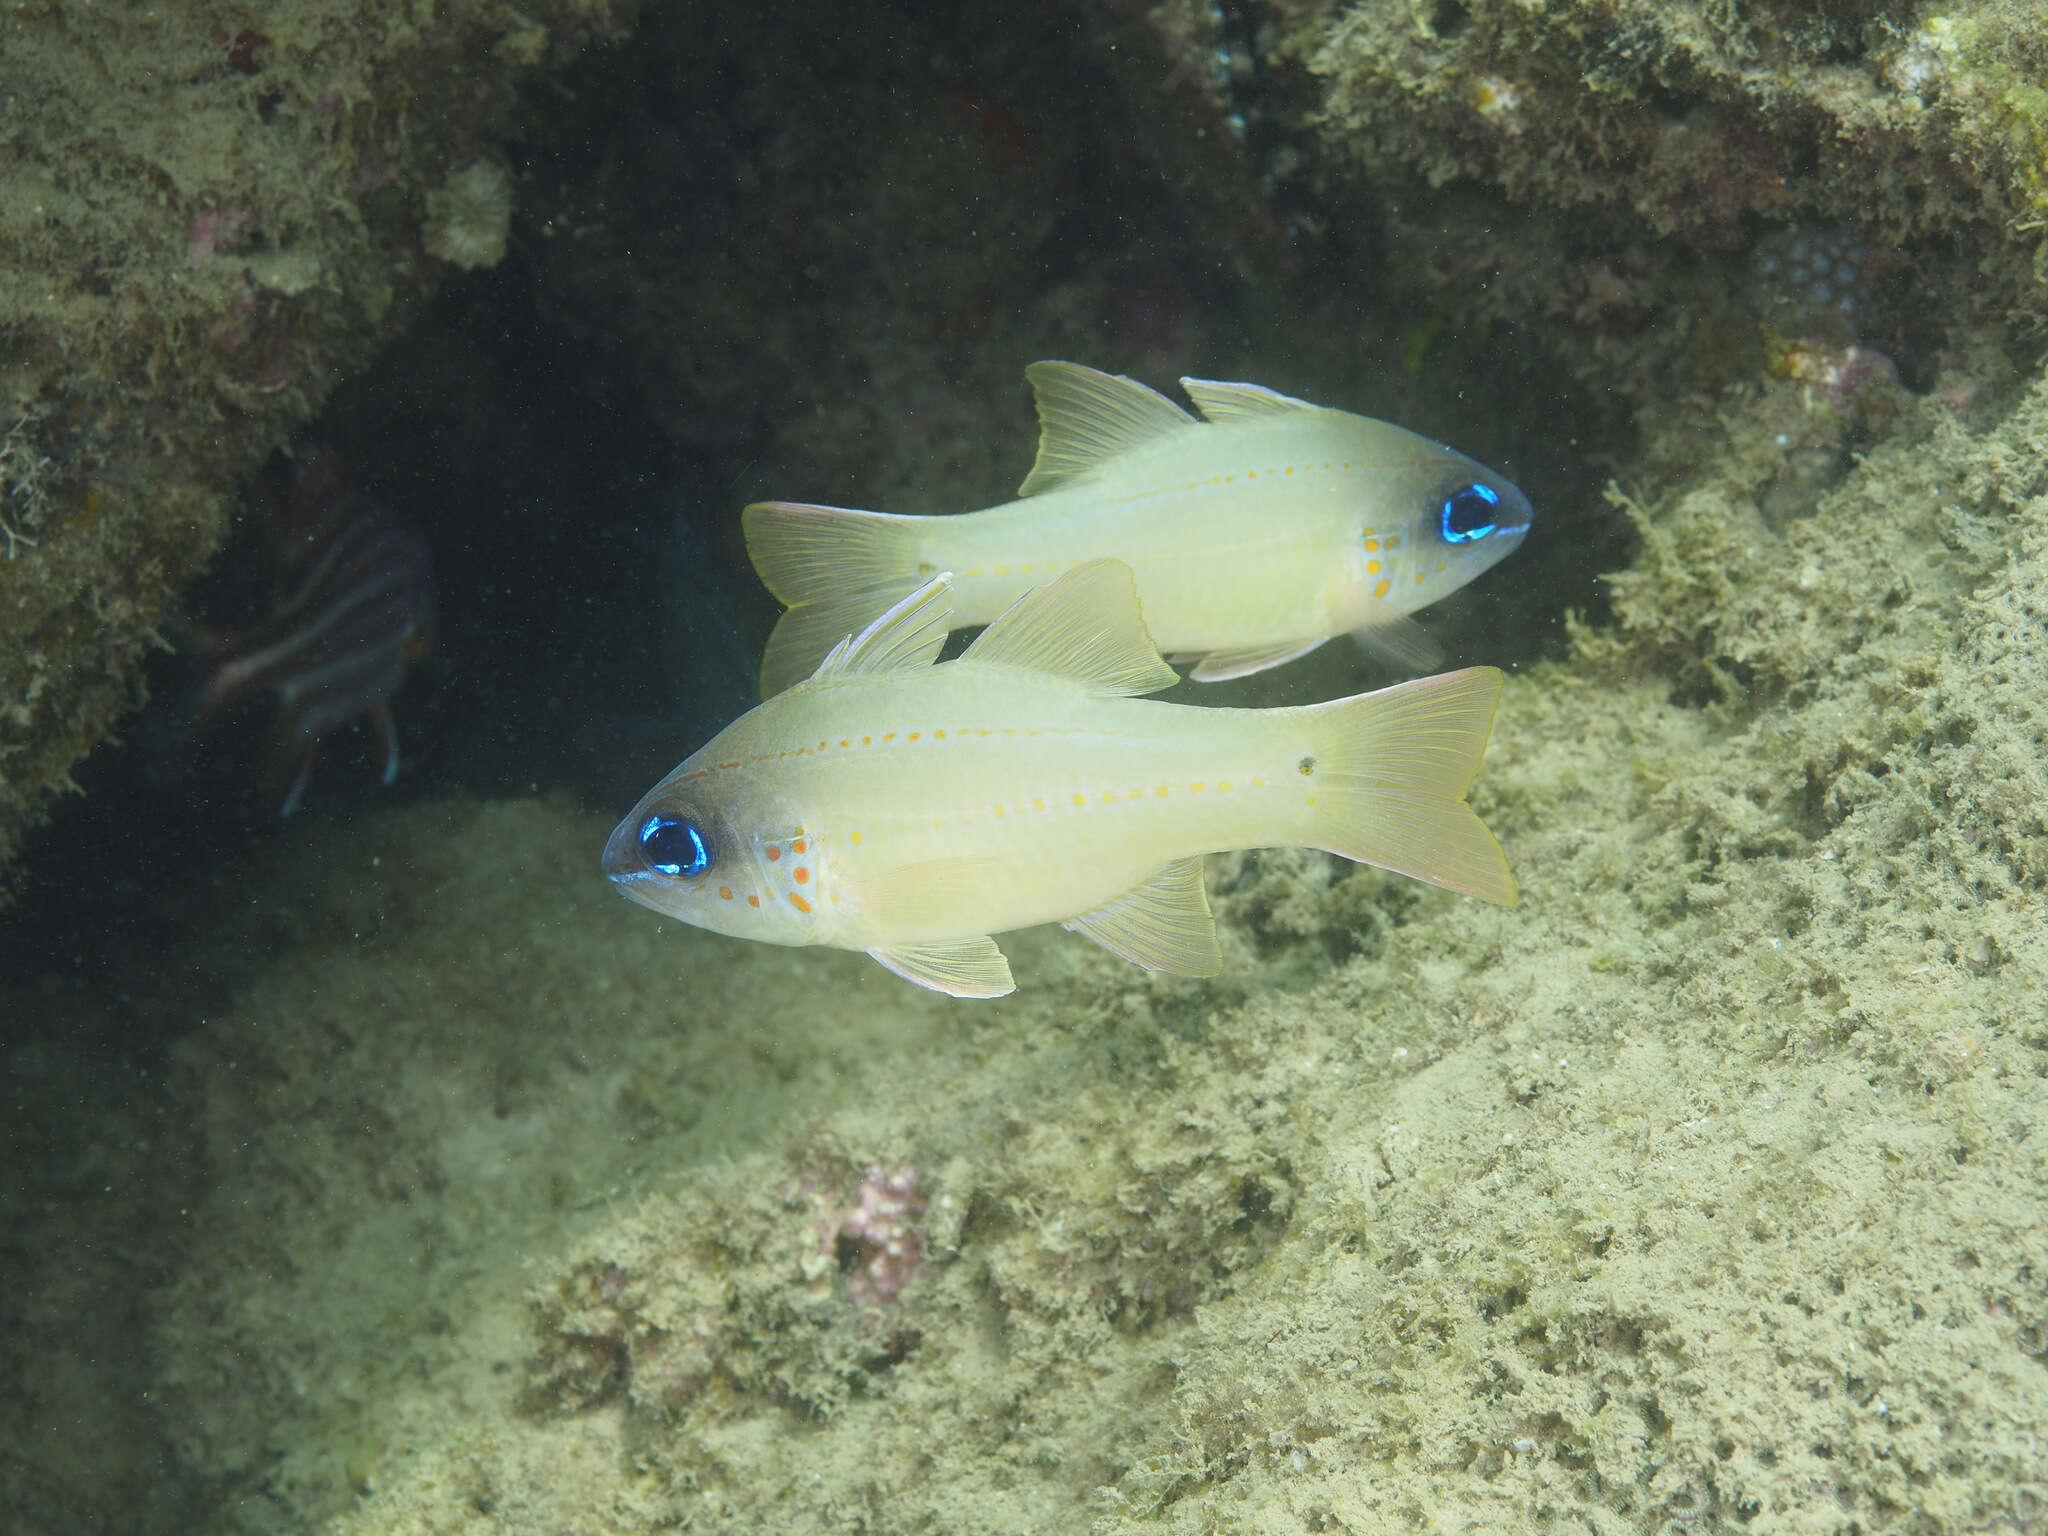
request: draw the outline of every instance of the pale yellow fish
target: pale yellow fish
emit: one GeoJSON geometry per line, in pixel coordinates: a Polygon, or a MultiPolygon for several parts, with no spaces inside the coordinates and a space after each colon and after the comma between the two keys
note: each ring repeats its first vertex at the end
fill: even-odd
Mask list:
{"type": "Polygon", "coordinates": [[[831,652],[812,678],[752,709],[662,780],[611,834],[603,868],[625,894],[654,910],[721,933],[773,943],[860,949],[907,979],[958,996],[990,997],[1012,991],[1011,973],[992,933],[1058,920],[1146,968],[1203,976],[1221,962],[1201,872],[1205,853],[1279,845],[1314,846],[1498,903],[1513,904],[1516,889],[1499,846],[1464,798],[1485,748],[1502,679],[1494,668],[1469,669],[1306,708],[1200,709],[1135,698],[1176,680],[1145,633],[1129,568],[1109,559],[1084,565],[1018,601],[955,662],[934,664],[951,624],[951,577],[941,573],[831,652]]]}
{"type": "Polygon", "coordinates": [[[1408,670],[1426,670],[1440,655],[1407,616],[1453,592],[1516,549],[1530,526],[1531,506],[1517,486],[1466,456],[1395,425],[1305,403],[1252,384],[1182,379],[1202,421],[1139,382],[1059,361],[1029,367],[1042,430],[1037,458],[1014,503],[946,517],[911,517],[785,502],[752,504],[742,516],[749,552],[766,586],[788,607],[763,655],[762,694],[768,697],[809,675],[828,651],[941,570],[953,573],[953,627],[987,624],[1031,588],[1094,558],[1119,558],[1134,570],[1146,625],[1168,656],[1196,658],[1195,679],[1214,682],[1275,666],[1348,631],[1408,670]]]}

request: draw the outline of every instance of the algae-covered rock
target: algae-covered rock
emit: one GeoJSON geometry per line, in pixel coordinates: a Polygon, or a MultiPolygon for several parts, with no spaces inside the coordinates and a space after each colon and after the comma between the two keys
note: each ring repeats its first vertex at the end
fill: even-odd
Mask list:
{"type": "MultiPolygon", "coordinates": [[[[169,978],[88,987],[54,970],[0,1005],[46,1034],[7,1053],[6,1194],[22,1325],[0,1330],[5,1511],[28,1530],[1190,1531],[2029,1532],[2042,1510],[2048,1105],[2048,380],[2026,356],[2031,39],[2004,10],[1303,5],[1116,7],[1090,24],[1118,90],[1037,135],[992,81],[1058,79],[1061,54],[933,39],[880,53],[874,95],[778,133],[844,54],[788,19],[727,60],[710,26],[646,38],[640,88],[701,87],[753,151],[707,174],[671,150],[682,116],[626,113],[641,148],[613,151],[585,99],[580,183],[536,268],[582,335],[611,305],[635,363],[609,386],[690,403],[677,440],[768,442],[786,492],[939,510],[997,494],[1029,456],[1012,352],[1097,340],[1153,383],[1206,367],[1173,349],[1240,347],[1246,374],[1320,400],[1490,433],[1544,490],[1530,544],[1444,635],[1514,667],[1473,801],[1509,851],[1523,899],[1497,910],[1303,850],[1212,861],[1226,975],[1155,977],[1058,931],[1009,938],[1021,991],[979,1007],[913,989],[857,954],[775,950],[676,928],[605,891],[594,863],[612,815],[544,797],[436,798],[295,828],[256,855],[169,978]],[[1197,257],[1087,242],[1089,188],[1134,186],[1127,145],[1152,157],[1171,208],[1197,257]],[[600,212],[664,155],[714,209],[656,235],[600,212]],[[79,1060],[69,1036],[156,1007],[167,1032],[144,1066],[79,1060]],[[771,241],[807,199],[820,227],[771,241]]],[[[501,223],[493,146],[467,140],[405,173],[417,241],[490,254],[501,223]]],[[[209,253],[273,275],[278,299],[333,304],[326,253],[262,237],[226,202],[200,230],[209,253]]],[[[62,475],[97,417],[38,409],[8,475],[62,475]]],[[[1311,664],[1203,702],[1312,697],[1362,685],[1358,660],[1332,645],[1311,664]]],[[[529,63],[545,43],[507,15],[498,48],[529,63]]]]}
{"type": "Polygon", "coordinates": [[[450,263],[474,267],[502,250],[504,217],[449,217],[480,202],[510,205],[504,171],[478,158],[512,130],[518,81],[625,31],[638,7],[630,2],[520,9],[498,4],[390,9],[311,1],[254,12],[174,1],[150,7],[21,4],[2,23],[10,108],[0,135],[0,872],[49,797],[140,697],[141,661],[186,585],[222,543],[239,490],[265,456],[313,416],[333,388],[411,321],[450,263]]]}
{"type": "Polygon", "coordinates": [[[220,951],[298,936],[293,969],[254,975],[178,1052],[170,1092],[202,1128],[204,1179],[181,1182],[178,1257],[146,1300],[151,1384],[182,1466],[297,1524],[344,1509],[349,1532],[571,1528],[601,1509],[614,1529],[1294,1529],[1750,1527],[1965,1532],[2028,1508],[2042,1436],[2040,1236],[2048,839],[2040,794],[2048,384],[2036,384],[2004,422],[1973,434],[1938,416],[1872,454],[1790,531],[1738,520],[1746,565],[1714,567],[1749,486],[1722,455],[1645,519],[1690,560],[1657,554],[1620,581],[1617,624],[1511,682],[1476,800],[1513,855],[1524,901],[1503,912],[1345,868],[1334,881],[1280,858],[1308,906],[1286,909],[1254,873],[1218,874],[1237,975],[1219,984],[1145,976],[1066,933],[1012,940],[1023,991],[974,1009],[907,987],[859,956],[771,950],[681,930],[628,909],[583,872],[605,821],[555,805],[421,806],[268,862],[220,951]]]}

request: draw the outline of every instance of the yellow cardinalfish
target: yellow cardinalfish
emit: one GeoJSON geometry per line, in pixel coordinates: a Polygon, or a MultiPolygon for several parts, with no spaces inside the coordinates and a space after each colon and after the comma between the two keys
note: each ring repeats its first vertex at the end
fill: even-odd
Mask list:
{"type": "Polygon", "coordinates": [[[1303,402],[1252,384],[1181,379],[1202,420],[1142,384],[1071,363],[1044,361],[1027,368],[1042,428],[1037,458],[1013,503],[947,517],[915,517],[784,502],[755,503],[742,513],[748,550],[765,584],[787,607],[763,655],[761,687],[767,698],[807,676],[830,649],[940,571],[953,572],[953,625],[986,625],[1031,588],[1094,558],[1119,558],[1135,572],[1145,624],[1167,655],[1195,659],[1194,679],[1211,682],[1272,668],[1348,631],[1409,670],[1426,670],[1440,655],[1407,616],[1461,587],[1516,549],[1532,521],[1529,501],[1515,485],[1468,457],[1398,426],[1303,402]]]}
{"type": "Polygon", "coordinates": [[[1083,565],[1016,602],[956,661],[933,665],[954,619],[951,575],[941,573],[833,649],[809,680],[752,709],[663,779],[612,832],[603,858],[605,873],[634,901],[702,928],[768,943],[861,949],[904,978],[959,997],[1000,997],[1015,985],[992,933],[1059,920],[1141,967],[1190,975],[1215,974],[1221,961],[1201,870],[1206,853],[1278,845],[1311,845],[1496,903],[1513,904],[1516,890],[1500,847],[1464,799],[1485,750],[1502,678],[1480,667],[1308,707],[1254,710],[1195,708],[1134,698],[1177,681],[1146,633],[1129,567],[1108,559],[1083,565]]]}

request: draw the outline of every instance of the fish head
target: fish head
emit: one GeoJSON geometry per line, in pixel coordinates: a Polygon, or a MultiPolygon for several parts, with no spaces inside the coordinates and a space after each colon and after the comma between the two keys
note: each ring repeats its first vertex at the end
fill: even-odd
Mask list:
{"type": "Polygon", "coordinates": [[[1390,606],[1396,614],[1411,614],[1451,594],[1511,554],[1527,535],[1534,514],[1526,496],[1513,482],[1454,450],[1430,443],[1427,451],[1385,468],[1375,480],[1369,502],[1363,508],[1346,578],[1354,599],[1345,605],[1351,624],[1367,627],[1390,606]]]}
{"type": "Polygon", "coordinates": [[[824,937],[819,915],[827,881],[819,854],[798,816],[782,807],[766,781],[772,778],[725,745],[730,729],[659,782],[612,831],[603,856],[603,871],[624,896],[654,911],[720,934],[785,945],[821,942],[824,937]]]}

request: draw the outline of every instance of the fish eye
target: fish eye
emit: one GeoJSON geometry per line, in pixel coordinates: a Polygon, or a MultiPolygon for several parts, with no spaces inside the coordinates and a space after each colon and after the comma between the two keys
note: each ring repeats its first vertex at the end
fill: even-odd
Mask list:
{"type": "Polygon", "coordinates": [[[637,841],[642,856],[653,871],[667,877],[688,878],[703,875],[713,864],[713,856],[703,831],[689,820],[672,814],[657,812],[647,817],[639,829],[637,841]]]}
{"type": "Polygon", "coordinates": [[[1440,532],[1445,543],[1455,545],[1484,539],[1496,530],[1500,498],[1497,492],[1484,484],[1470,483],[1453,493],[1443,502],[1440,512],[1440,532]]]}

